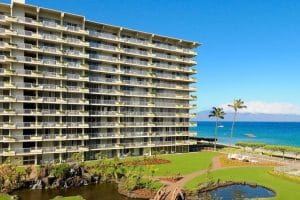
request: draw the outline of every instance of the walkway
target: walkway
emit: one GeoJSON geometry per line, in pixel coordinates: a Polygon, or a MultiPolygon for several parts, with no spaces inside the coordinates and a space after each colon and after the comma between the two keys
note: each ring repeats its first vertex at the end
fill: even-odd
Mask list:
{"type": "MultiPolygon", "coordinates": [[[[166,186],[160,190],[153,200],[176,200],[176,198],[182,191],[185,184],[193,179],[206,173],[207,171],[207,169],[203,170],[200,170],[184,176],[183,178],[176,182],[160,181],[165,184],[166,184],[166,186]]],[[[213,158],[212,163],[211,170],[217,170],[221,168],[221,164],[219,158],[219,156],[213,158]]]]}
{"type": "MultiPolygon", "coordinates": [[[[194,172],[190,174],[185,175],[182,179],[176,182],[162,181],[160,181],[166,185],[166,186],[159,191],[153,199],[154,200],[175,200],[178,195],[182,194],[183,189],[185,184],[193,179],[206,173],[208,169],[204,169],[206,170],[202,170],[194,172]]],[[[212,159],[212,163],[209,170],[214,171],[220,169],[231,168],[250,167],[248,166],[236,166],[222,167],[220,160],[221,156],[217,156],[212,159]]],[[[279,159],[274,159],[269,157],[268,159],[264,156],[259,155],[255,155],[255,157],[259,160],[265,160],[272,161],[279,164],[284,165],[282,164],[286,165],[290,164],[290,161],[287,162],[279,159]]]]}

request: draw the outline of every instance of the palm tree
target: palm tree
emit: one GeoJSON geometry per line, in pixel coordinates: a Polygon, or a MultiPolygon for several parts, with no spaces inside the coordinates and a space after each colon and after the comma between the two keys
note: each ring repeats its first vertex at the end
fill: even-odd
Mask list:
{"type": "Polygon", "coordinates": [[[230,138],[230,140],[232,140],[234,129],[235,124],[237,116],[237,113],[239,109],[247,108],[247,107],[241,99],[234,99],[232,106],[230,103],[228,106],[234,109],[234,115],[232,123],[230,138]]]}
{"type": "Polygon", "coordinates": [[[219,119],[224,119],[225,111],[224,113],[223,108],[221,108],[213,107],[209,114],[209,118],[214,117],[216,119],[215,134],[214,149],[215,152],[216,150],[216,143],[218,135],[218,125],[219,119]]]}

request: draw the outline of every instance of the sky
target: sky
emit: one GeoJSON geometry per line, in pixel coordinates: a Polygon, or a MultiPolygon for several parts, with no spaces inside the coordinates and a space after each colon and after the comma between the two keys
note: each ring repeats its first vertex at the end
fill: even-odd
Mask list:
{"type": "MultiPolygon", "coordinates": [[[[300,113],[300,0],[211,0],[103,0],[27,0],[26,3],[86,16],[87,19],[100,22],[169,36],[198,42],[204,44],[198,48],[197,65],[198,74],[195,76],[198,80],[197,86],[198,106],[197,110],[204,110],[231,102],[235,98],[240,98],[253,107],[254,111],[267,106],[269,110],[280,110],[281,113],[297,111],[296,115],[300,113]]],[[[2,2],[10,2],[6,0],[0,0],[2,2]]]]}

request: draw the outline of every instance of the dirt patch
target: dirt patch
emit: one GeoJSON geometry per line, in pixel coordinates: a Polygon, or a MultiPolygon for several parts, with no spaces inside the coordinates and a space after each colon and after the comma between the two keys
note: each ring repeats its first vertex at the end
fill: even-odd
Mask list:
{"type": "Polygon", "coordinates": [[[139,189],[132,191],[133,194],[140,198],[144,198],[149,199],[153,197],[154,195],[155,197],[155,192],[151,190],[147,189],[139,189]]]}
{"type": "Polygon", "coordinates": [[[118,187],[118,192],[123,195],[129,198],[147,199],[151,199],[155,196],[156,192],[148,189],[142,188],[144,189],[138,189],[131,191],[125,190],[124,188],[118,187]]]}
{"type": "Polygon", "coordinates": [[[177,182],[183,178],[184,177],[162,177],[164,178],[159,178],[159,180],[173,183],[177,182]]]}
{"type": "Polygon", "coordinates": [[[125,165],[130,166],[146,165],[152,165],[165,164],[170,163],[170,161],[165,159],[155,158],[151,159],[137,160],[133,160],[127,161],[126,160],[125,165]]]}

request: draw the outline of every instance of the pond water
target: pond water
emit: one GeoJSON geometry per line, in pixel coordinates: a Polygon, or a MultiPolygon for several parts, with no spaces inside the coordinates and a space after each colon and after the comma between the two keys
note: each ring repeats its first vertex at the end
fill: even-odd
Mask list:
{"type": "Polygon", "coordinates": [[[248,185],[236,184],[232,185],[218,188],[209,192],[205,194],[201,193],[199,195],[199,199],[205,199],[208,197],[205,195],[209,195],[212,199],[233,200],[236,200],[254,198],[268,198],[273,197],[276,195],[273,191],[261,186],[256,186],[256,187],[248,185]]]}
{"type": "Polygon", "coordinates": [[[31,190],[27,189],[16,191],[11,194],[15,195],[19,196],[21,200],[48,200],[53,198],[57,196],[74,196],[79,195],[83,197],[84,199],[89,200],[134,200],[123,196],[118,193],[116,184],[110,183],[105,183],[103,184],[99,184],[77,187],[60,190],[56,189],[40,190],[31,190]]]}

